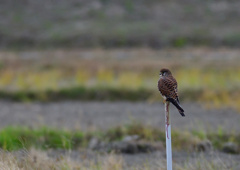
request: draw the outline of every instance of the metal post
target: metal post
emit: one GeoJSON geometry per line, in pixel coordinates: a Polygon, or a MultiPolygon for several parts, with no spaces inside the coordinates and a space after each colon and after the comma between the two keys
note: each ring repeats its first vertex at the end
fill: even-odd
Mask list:
{"type": "Polygon", "coordinates": [[[172,170],[172,154],[171,139],[171,124],[170,120],[169,107],[169,103],[170,102],[166,101],[165,106],[165,120],[166,136],[166,149],[167,165],[167,170],[172,170]]]}

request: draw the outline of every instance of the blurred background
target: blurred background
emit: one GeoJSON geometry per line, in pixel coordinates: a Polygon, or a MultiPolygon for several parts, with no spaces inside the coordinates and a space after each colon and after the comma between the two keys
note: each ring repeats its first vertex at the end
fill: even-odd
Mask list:
{"type": "MultiPolygon", "coordinates": [[[[174,144],[178,150],[175,154],[190,157],[183,150],[187,148],[190,154],[203,146],[204,150],[217,150],[213,157],[206,155],[213,159],[211,163],[196,156],[196,159],[182,163],[180,156],[173,155],[175,169],[196,169],[199,161],[203,163],[200,169],[227,169],[240,167],[236,160],[240,158],[240,125],[240,48],[240,1],[234,0],[158,0],[120,0],[67,0],[25,0],[19,1],[9,0],[1,2],[0,9],[0,122],[2,136],[9,131],[17,131],[13,127],[21,127],[20,134],[27,129],[51,128],[61,130],[73,131],[107,133],[107,141],[113,141],[137,135],[139,140],[161,143],[165,146],[161,133],[164,132],[164,107],[162,98],[157,89],[157,82],[159,78],[159,70],[164,67],[170,69],[177,80],[181,104],[186,111],[186,118],[181,118],[174,107],[171,106],[173,138],[177,139],[174,144]],[[157,128],[160,132],[155,138],[154,134],[157,128]],[[229,157],[229,152],[236,154],[229,157]],[[179,139],[181,132],[184,137],[179,139]],[[216,154],[219,158],[216,164],[216,154]]],[[[0,138],[0,145],[4,150],[37,148],[30,142],[28,147],[23,143],[30,140],[14,135],[0,138]],[[8,145],[14,136],[19,141],[17,147],[8,145]]],[[[123,158],[122,162],[116,162],[115,156],[106,158],[108,162],[99,167],[105,169],[110,167],[111,163],[124,169],[136,166],[140,160],[144,162],[146,158],[123,158]],[[126,161],[133,159],[137,162],[132,164],[126,161]]],[[[61,137],[60,144],[53,140],[51,144],[43,142],[47,149],[66,148],[61,137]]],[[[85,143],[76,147],[86,149],[96,138],[92,136],[83,137],[85,143]]],[[[160,154],[166,151],[159,148],[158,158],[164,161],[165,157],[160,154]]],[[[43,135],[48,142],[48,131],[43,131],[43,135]]],[[[155,163],[147,168],[156,169],[155,163]]],[[[30,160],[28,167],[35,167],[30,160]]],[[[61,132],[57,132],[56,136],[62,136],[61,132]]],[[[87,168],[94,169],[89,163],[87,168]]],[[[73,169],[72,162],[68,168],[73,169]]],[[[38,133],[31,130],[31,134],[38,133]]],[[[75,143],[71,139],[69,143],[75,143]]]]}

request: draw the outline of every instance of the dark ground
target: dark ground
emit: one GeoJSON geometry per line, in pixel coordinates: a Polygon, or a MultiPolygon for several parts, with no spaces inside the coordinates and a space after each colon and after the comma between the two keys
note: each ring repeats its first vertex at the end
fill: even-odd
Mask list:
{"type": "MultiPolygon", "coordinates": [[[[11,125],[20,125],[36,127],[41,126],[48,126],[58,128],[89,130],[100,129],[107,129],[136,121],[145,124],[161,128],[164,129],[164,105],[161,103],[155,103],[137,102],[133,103],[129,102],[82,102],[70,101],[43,103],[22,103],[2,101],[0,103],[0,121],[1,119],[0,127],[3,127],[11,125]]],[[[182,105],[185,110],[186,117],[182,117],[173,106],[170,107],[172,126],[172,130],[185,130],[189,131],[193,130],[212,131],[217,131],[220,127],[223,132],[240,132],[240,114],[236,111],[232,109],[205,109],[202,105],[195,103],[183,103],[182,105]]]]}

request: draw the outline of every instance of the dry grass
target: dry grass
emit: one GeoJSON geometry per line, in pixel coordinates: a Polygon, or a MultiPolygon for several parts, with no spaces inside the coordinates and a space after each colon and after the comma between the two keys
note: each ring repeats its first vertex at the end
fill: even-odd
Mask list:
{"type": "MultiPolygon", "coordinates": [[[[0,169],[9,170],[30,170],[34,169],[55,170],[157,170],[166,170],[166,163],[165,159],[161,159],[152,161],[146,160],[138,164],[132,165],[127,165],[122,155],[111,154],[107,154],[99,155],[94,161],[94,158],[87,158],[79,160],[74,159],[68,155],[61,155],[54,158],[48,156],[47,152],[32,149],[28,151],[27,150],[16,152],[12,152],[0,151],[0,169]]],[[[184,162],[180,163],[173,163],[173,168],[177,170],[204,170],[217,170],[234,169],[232,168],[238,164],[234,161],[228,163],[224,160],[217,156],[215,158],[211,158],[211,160],[206,159],[203,155],[199,155],[196,159],[186,158],[184,162]]]]}
{"type": "Polygon", "coordinates": [[[0,169],[9,170],[30,170],[34,169],[55,170],[101,170],[99,169],[106,170],[122,170],[124,164],[122,159],[121,156],[119,156],[111,154],[109,155],[105,155],[102,159],[101,157],[97,158],[97,161],[91,160],[92,159],[86,160],[86,159],[79,161],[73,159],[68,156],[60,156],[56,158],[50,157],[47,154],[47,152],[40,151],[38,150],[32,149],[28,151],[26,150],[25,150],[17,152],[11,152],[1,151],[0,156],[0,169]]]}
{"type": "Polygon", "coordinates": [[[23,153],[16,153],[6,152],[2,151],[0,157],[1,162],[0,167],[0,169],[18,170],[22,169],[26,170],[39,169],[51,170],[62,169],[76,169],[77,167],[80,169],[79,165],[75,162],[69,159],[65,159],[61,158],[56,160],[49,158],[46,153],[32,149],[30,151],[24,150],[23,153]]]}

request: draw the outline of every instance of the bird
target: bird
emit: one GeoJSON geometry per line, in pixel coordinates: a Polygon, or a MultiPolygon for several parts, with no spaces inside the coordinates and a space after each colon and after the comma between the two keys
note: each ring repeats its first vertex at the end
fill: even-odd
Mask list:
{"type": "Polygon", "coordinates": [[[172,74],[170,70],[166,68],[162,68],[160,71],[160,77],[158,81],[158,89],[163,97],[164,98],[164,102],[170,102],[178,109],[179,113],[183,116],[185,116],[183,108],[180,105],[178,94],[177,83],[176,79],[172,76],[172,74]]]}

